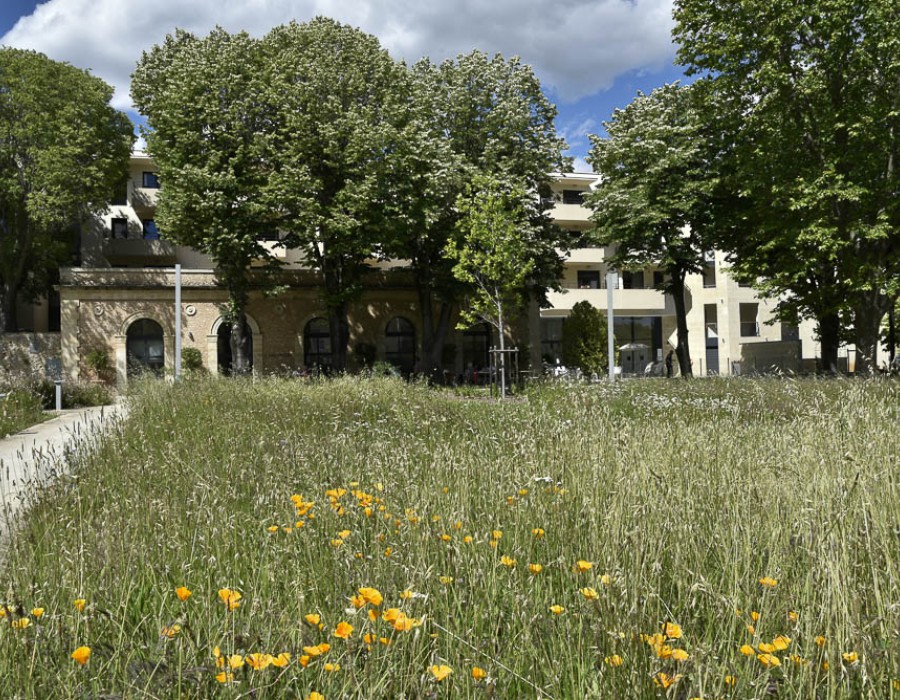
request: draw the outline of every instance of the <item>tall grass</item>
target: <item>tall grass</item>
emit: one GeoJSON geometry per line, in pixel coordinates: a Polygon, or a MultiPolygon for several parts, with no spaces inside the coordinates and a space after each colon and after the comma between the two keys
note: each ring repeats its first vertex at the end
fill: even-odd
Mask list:
{"type": "Polygon", "coordinates": [[[46,419],[43,413],[41,398],[35,393],[26,389],[9,389],[5,392],[0,385],[0,439],[17,432],[46,419]]]}
{"type": "Polygon", "coordinates": [[[900,626],[900,515],[897,384],[891,382],[793,381],[626,382],[613,387],[544,387],[504,404],[454,397],[395,380],[339,380],[317,383],[196,380],[174,387],[149,382],[133,397],[130,418],[94,451],[74,457],[73,475],[34,492],[31,510],[9,547],[0,583],[8,610],[0,630],[0,697],[306,698],[313,690],[329,698],[471,697],[786,698],[900,697],[897,643],[900,626]],[[361,587],[375,587],[385,598],[377,610],[399,608],[417,624],[399,632],[355,596],[361,587]],[[287,667],[228,669],[228,655],[291,654],[287,667]],[[332,648],[302,666],[303,649],[325,642],[332,648]],[[218,593],[226,588],[242,594],[231,611],[218,593]],[[69,658],[79,645],[92,649],[85,666],[69,658]],[[791,638],[786,648],[763,654],[778,634],[791,638]],[[355,628],[346,641],[333,635],[340,621],[355,628]],[[443,664],[453,672],[440,682],[429,669],[443,664]],[[193,592],[184,602],[174,592],[181,585],[193,592]],[[477,682],[470,673],[476,665],[488,675],[477,682]],[[323,628],[304,619],[318,613],[323,628]]]}

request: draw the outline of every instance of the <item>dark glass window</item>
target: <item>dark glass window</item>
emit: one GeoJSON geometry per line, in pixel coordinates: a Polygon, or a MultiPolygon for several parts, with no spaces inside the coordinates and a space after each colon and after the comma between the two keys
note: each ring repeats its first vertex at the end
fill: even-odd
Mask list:
{"type": "Polygon", "coordinates": [[[148,372],[158,375],[162,375],[164,364],[164,348],[162,327],[156,322],[150,319],[139,319],[129,326],[126,337],[127,373],[133,375],[148,372]]]}
{"type": "Polygon", "coordinates": [[[142,221],[143,227],[143,238],[146,240],[157,240],[160,238],[158,229],[153,219],[147,219],[142,221]]]}
{"type": "Polygon", "coordinates": [[[573,204],[580,205],[584,203],[584,192],[576,190],[563,190],[562,197],[564,204],[573,204]]]}
{"type": "Polygon", "coordinates": [[[600,272],[591,270],[581,270],[577,272],[577,284],[580,289],[600,289],[600,272]]]}
{"type": "Polygon", "coordinates": [[[489,366],[490,362],[489,353],[492,337],[491,329],[487,324],[482,323],[465,330],[462,335],[462,361],[464,369],[478,369],[489,366]]]}
{"type": "Polygon", "coordinates": [[[303,335],[304,347],[304,363],[307,368],[330,368],[333,364],[330,332],[328,320],[324,318],[318,317],[311,320],[306,324],[303,335]]]}
{"type": "Polygon", "coordinates": [[[128,237],[128,222],[127,218],[111,218],[111,237],[114,239],[124,239],[128,237]]]}
{"type": "Polygon", "coordinates": [[[117,186],[111,204],[114,205],[127,205],[127,179],[117,186]]]}
{"type": "Polygon", "coordinates": [[[644,289],[644,273],[641,269],[637,271],[622,271],[622,288],[627,289],[644,289]]]}
{"type": "Polygon", "coordinates": [[[414,326],[407,319],[400,317],[395,317],[388,322],[385,332],[385,360],[395,366],[404,374],[408,374],[413,371],[416,359],[415,334],[414,326]]]}
{"type": "Polygon", "coordinates": [[[160,184],[158,174],[159,173],[153,172],[144,171],[142,175],[142,187],[145,188],[157,189],[160,188],[160,184]]]}

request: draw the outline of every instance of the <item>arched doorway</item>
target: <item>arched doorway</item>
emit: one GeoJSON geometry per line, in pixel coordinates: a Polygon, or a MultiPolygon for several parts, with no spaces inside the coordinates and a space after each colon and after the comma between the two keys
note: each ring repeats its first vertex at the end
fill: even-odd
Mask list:
{"type": "MultiPolygon", "coordinates": [[[[232,331],[231,323],[222,322],[217,329],[217,361],[219,373],[225,376],[231,376],[233,372],[232,331]]],[[[243,334],[244,342],[244,355],[247,361],[247,371],[251,371],[253,367],[253,335],[250,327],[245,321],[243,334]]]]}
{"type": "Polygon", "coordinates": [[[304,362],[305,368],[317,373],[323,371],[328,372],[333,366],[333,360],[329,322],[325,318],[317,317],[310,320],[305,327],[303,333],[304,362]]]}
{"type": "Polygon", "coordinates": [[[128,327],[126,334],[126,370],[129,377],[145,373],[151,373],[157,376],[162,376],[165,362],[163,331],[159,323],[150,319],[143,318],[135,321],[128,327]]]}
{"type": "Polygon", "coordinates": [[[385,361],[397,367],[404,376],[412,373],[416,362],[416,348],[415,329],[411,322],[401,317],[395,317],[388,322],[385,331],[385,361]]]}

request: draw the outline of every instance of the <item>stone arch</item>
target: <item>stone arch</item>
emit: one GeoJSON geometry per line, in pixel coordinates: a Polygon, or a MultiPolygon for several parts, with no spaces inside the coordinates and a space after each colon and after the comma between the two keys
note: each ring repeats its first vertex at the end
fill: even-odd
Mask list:
{"type": "Polygon", "coordinates": [[[174,339],[169,323],[166,318],[155,309],[148,309],[129,314],[120,325],[118,331],[113,337],[113,342],[115,361],[116,379],[118,387],[123,387],[127,384],[128,376],[128,331],[131,326],[138,321],[145,319],[155,322],[162,329],[163,349],[163,371],[171,371],[173,367],[174,339]]]}
{"type": "MultiPolygon", "coordinates": [[[[262,369],[263,347],[263,336],[258,323],[251,315],[245,312],[245,322],[250,331],[251,355],[251,371],[255,377],[262,369]]],[[[219,333],[226,320],[220,314],[212,324],[207,339],[207,356],[210,371],[218,376],[223,372],[218,360],[219,339],[219,333]]]]}

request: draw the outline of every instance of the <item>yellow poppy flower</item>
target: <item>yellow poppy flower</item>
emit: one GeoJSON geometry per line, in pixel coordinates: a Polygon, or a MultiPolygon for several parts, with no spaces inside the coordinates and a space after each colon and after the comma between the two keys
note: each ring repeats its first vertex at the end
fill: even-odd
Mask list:
{"type": "Polygon", "coordinates": [[[81,665],[85,665],[88,661],[91,655],[91,651],[90,647],[86,646],[81,646],[76,648],[71,655],[71,658],[81,665]]]}
{"type": "Polygon", "coordinates": [[[245,657],[246,663],[253,669],[258,671],[263,670],[272,664],[273,659],[272,655],[264,653],[253,653],[245,657]]]}
{"type": "Polygon", "coordinates": [[[404,600],[408,600],[412,598],[414,594],[412,590],[406,589],[399,594],[399,597],[404,600]]]}
{"type": "Polygon", "coordinates": [[[326,672],[336,672],[340,670],[340,665],[335,663],[327,663],[323,665],[326,672]]]}
{"type": "Polygon", "coordinates": [[[32,616],[36,618],[41,618],[46,610],[42,607],[37,607],[39,608],[33,608],[31,611],[32,616]]]}
{"type": "Polygon", "coordinates": [[[349,639],[353,631],[353,626],[346,622],[342,621],[343,622],[339,622],[334,632],[334,636],[344,639],[349,639]]]}
{"type": "Polygon", "coordinates": [[[444,542],[448,542],[452,541],[452,536],[446,533],[444,533],[440,535],[440,539],[444,542]]]}
{"type": "Polygon", "coordinates": [[[441,664],[443,665],[432,665],[429,670],[435,679],[439,682],[444,680],[452,673],[452,669],[449,666],[441,664]]]}
{"type": "Polygon", "coordinates": [[[244,657],[239,654],[233,654],[228,657],[228,664],[230,669],[234,670],[242,668],[245,664],[244,657]]]}
{"type": "Polygon", "coordinates": [[[689,653],[682,649],[676,649],[672,651],[672,658],[676,661],[682,662],[687,660],[689,657],[689,653]]]}
{"type": "Polygon", "coordinates": [[[278,532],[279,528],[277,525],[271,525],[266,528],[269,533],[274,533],[278,532]]]}
{"type": "Polygon", "coordinates": [[[161,636],[166,638],[171,639],[178,635],[182,629],[179,624],[172,624],[174,625],[162,627],[161,632],[161,636]]]}
{"type": "Polygon", "coordinates": [[[222,671],[216,674],[215,678],[219,683],[224,684],[235,683],[235,678],[233,673],[224,671],[222,671]]]}
{"type": "Polygon", "coordinates": [[[175,590],[176,595],[182,603],[185,601],[193,594],[187,587],[183,586],[178,586],[175,590]]]}
{"type": "Polygon", "coordinates": [[[498,540],[502,538],[503,534],[504,533],[500,530],[493,530],[491,534],[493,540],[498,540]]]}
{"type": "Polygon", "coordinates": [[[763,577],[759,579],[759,584],[765,588],[773,588],[778,585],[778,581],[776,579],[766,576],[768,577],[763,577]]]}
{"type": "Polygon", "coordinates": [[[858,663],[859,659],[858,653],[854,651],[842,653],[842,657],[843,661],[851,665],[858,663]]]}
{"type": "Polygon", "coordinates": [[[474,666],[471,671],[472,678],[477,682],[479,682],[487,677],[487,672],[483,669],[479,667],[474,666]]]}
{"type": "Polygon", "coordinates": [[[776,651],[781,651],[786,650],[789,646],[791,642],[790,638],[784,635],[778,635],[773,639],[772,644],[776,651]]]}
{"type": "Polygon", "coordinates": [[[454,579],[452,576],[440,576],[439,579],[440,583],[444,585],[449,585],[453,583],[454,579]]]}
{"type": "Polygon", "coordinates": [[[298,661],[303,668],[307,667],[312,657],[308,654],[304,654],[299,657],[298,661]]]}
{"type": "Polygon", "coordinates": [[[313,691],[307,696],[306,700],[325,700],[325,696],[315,691],[313,691]]]}
{"type": "Polygon", "coordinates": [[[86,606],[86,599],[80,598],[73,601],[73,605],[78,612],[83,612],[86,606]]]}
{"type": "Polygon", "coordinates": [[[223,603],[224,603],[229,611],[234,610],[240,607],[241,594],[228,588],[222,588],[224,589],[219,589],[218,594],[223,603]]]}
{"type": "Polygon", "coordinates": [[[290,662],[291,654],[287,652],[283,652],[273,657],[271,662],[275,667],[283,668],[287,666],[290,662]]]}
{"type": "Polygon", "coordinates": [[[304,620],[309,624],[313,626],[318,626],[321,621],[320,615],[315,613],[305,615],[304,620]]]}
{"type": "Polygon", "coordinates": [[[670,622],[663,623],[663,633],[666,638],[673,639],[680,639],[683,635],[683,631],[680,625],[670,622]]]}
{"type": "Polygon", "coordinates": [[[682,676],[678,674],[671,676],[663,672],[658,672],[654,678],[654,683],[658,686],[664,689],[668,689],[672,685],[678,682],[682,676]]]}
{"type": "Polygon", "coordinates": [[[799,617],[799,613],[795,611],[789,611],[788,614],[789,621],[792,622],[796,623],[798,621],[799,617]]]}
{"type": "Polygon", "coordinates": [[[750,618],[755,622],[759,621],[760,617],[760,613],[756,611],[751,611],[750,614],[750,618]]]}
{"type": "Polygon", "coordinates": [[[767,667],[777,667],[781,665],[780,661],[777,657],[770,653],[764,653],[757,656],[758,661],[763,665],[767,667]]]}
{"type": "Polygon", "coordinates": [[[540,539],[543,538],[545,534],[545,530],[542,528],[535,528],[533,529],[532,530],[532,534],[536,539],[540,539]]]}
{"type": "Polygon", "coordinates": [[[502,555],[500,560],[501,564],[509,568],[514,568],[518,562],[513,558],[506,555],[502,555]]]}
{"type": "Polygon", "coordinates": [[[563,606],[556,604],[549,606],[549,611],[555,615],[559,615],[563,613],[565,609],[563,606]]]}
{"type": "Polygon", "coordinates": [[[598,600],[599,596],[595,588],[589,587],[581,588],[580,591],[584,598],[588,600],[598,600]]]}
{"type": "Polygon", "coordinates": [[[362,608],[366,603],[365,599],[360,595],[354,595],[350,597],[351,604],[357,609],[362,608]]]}
{"type": "Polygon", "coordinates": [[[755,651],[752,646],[745,644],[740,647],[739,651],[744,655],[749,657],[755,655],[755,651]]]}
{"type": "Polygon", "coordinates": [[[814,640],[816,645],[820,647],[820,648],[825,646],[826,642],[826,637],[821,635],[817,635],[814,640]]]}
{"type": "Polygon", "coordinates": [[[383,596],[377,589],[369,587],[359,588],[359,595],[368,603],[376,607],[380,606],[383,600],[383,596]]]}
{"type": "Polygon", "coordinates": [[[760,651],[766,654],[772,654],[776,649],[773,644],[765,643],[761,643],[758,645],[759,651],[760,651]]]}
{"type": "Polygon", "coordinates": [[[543,568],[541,564],[531,563],[528,567],[529,571],[532,575],[536,575],[541,573],[543,568]]]}
{"type": "Polygon", "coordinates": [[[612,667],[617,667],[622,666],[624,662],[623,657],[617,654],[609,656],[604,657],[604,663],[612,667]]]}
{"type": "Polygon", "coordinates": [[[25,629],[31,626],[31,620],[27,618],[19,618],[21,619],[14,620],[11,624],[13,629],[25,629]]]}
{"type": "Polygon", "coordinates": [[[465,544],[471,544],[473,541],[473,537],[468,535],[463,538],[464,545],[465,544]]]}
{"type": "Polygon", "coordinates": [[[735,676],[731,675],[726,675],[724,679],[724,683],[728,686],[733,686],[737,683],[737,679],[735,676]]]}

